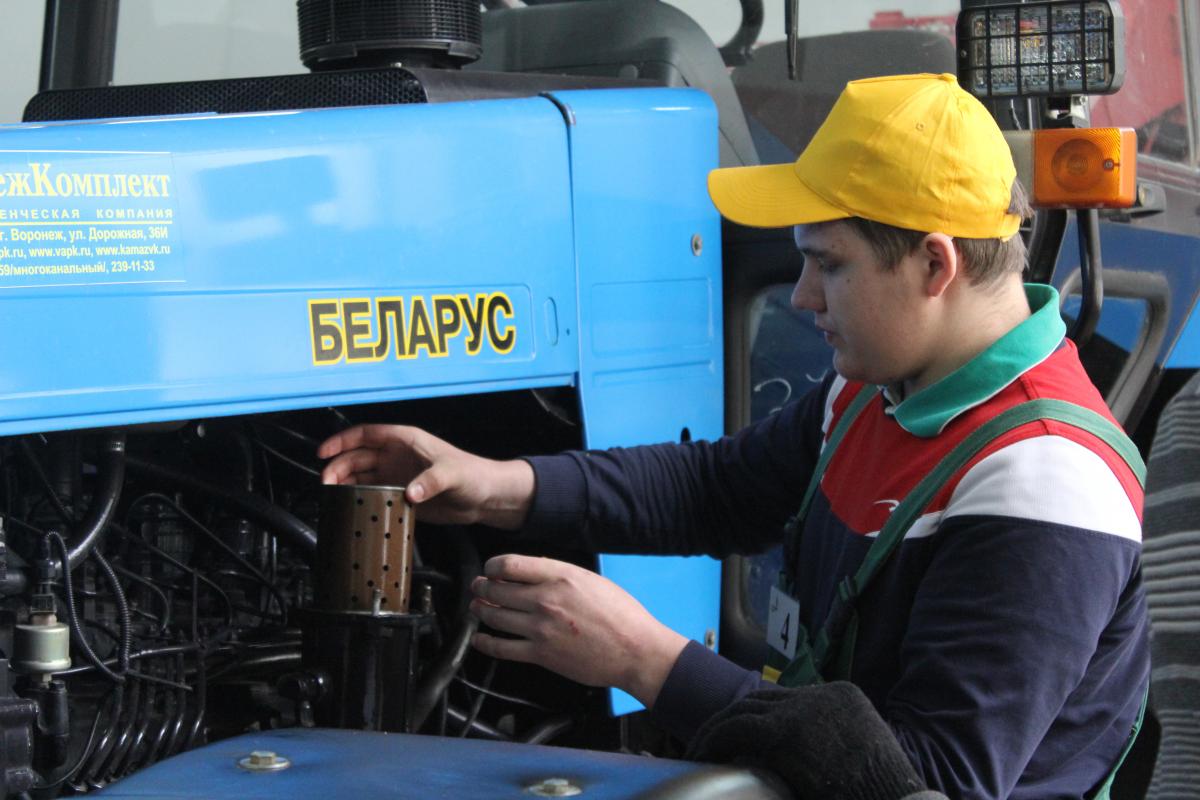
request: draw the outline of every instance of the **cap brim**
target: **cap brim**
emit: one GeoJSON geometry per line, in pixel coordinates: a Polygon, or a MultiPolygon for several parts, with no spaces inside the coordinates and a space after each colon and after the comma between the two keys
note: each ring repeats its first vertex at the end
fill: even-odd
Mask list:
{"type": "Polygon", "coordinates": [[[853,215],[827,202],[802,183],[796,173],[794,164],[788,164],[716,169],[708,174],[708,188],[711,199],[722,215],[734,222],[751,227],[775,228],[847,218],[853,215]]]}

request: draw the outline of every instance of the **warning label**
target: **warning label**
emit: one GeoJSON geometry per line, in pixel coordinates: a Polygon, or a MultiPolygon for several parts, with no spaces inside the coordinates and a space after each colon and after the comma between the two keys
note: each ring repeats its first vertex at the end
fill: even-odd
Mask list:
{"type": "Polygon", "coordinates": [[[176,283],[184,280],[178,240],[173,170],[169,154],[128,154],[64,152],[10,152],[0,152],[0,292],[5,289],[117,283],[176,283]]]}

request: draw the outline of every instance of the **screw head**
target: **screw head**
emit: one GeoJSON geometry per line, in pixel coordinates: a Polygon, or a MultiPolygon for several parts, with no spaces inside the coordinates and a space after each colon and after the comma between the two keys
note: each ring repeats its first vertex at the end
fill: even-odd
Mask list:
{"type": "Polygon", "coordinates": [[[271,751],[263,750],[256,750],[237,762],[240,767],[249,771],[260,772],[271,772],[278,771],[288,768],[291,764],[290,760],[271,751]]]}
{"type": "Polygon", "coordinates": [[[694,256],[700,256],[703,249],[703,241],[702,237],[698,232],[691,237],[691,249],[694,256]]]}
{"type": "Polygon", "coordinates": [[[530,793],[542,797],[568,797],[583,794],[583,789],[579,786],[564,778],[547,778],[525,788],[530,793]]]}

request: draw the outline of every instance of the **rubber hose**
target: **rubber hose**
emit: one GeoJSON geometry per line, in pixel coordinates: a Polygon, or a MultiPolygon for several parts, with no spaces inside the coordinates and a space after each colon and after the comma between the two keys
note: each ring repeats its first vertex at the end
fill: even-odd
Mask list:
{"type": "Polygon", "coordinates": [[[481,573],[481,566],[477,550],[462,530],[448,529],[443,534],[459,552],[459,575],[461,590],[459,613],[461,622],[452,640],[436,663],[419,685],[414,697],[410,728],[414,732],[421,728],[459,670],[469,649],[471,638],[478,627],[478,620],[467,612],[470,599],[470,582],[481,573]]]}
{"type": "Polygon", "coordinates": [[[221,487],[179,470],[129,455],[126,460],[128,467],[136,471],[153,475],[183,486],[210,498],[226,502],[240,509],[248,518],[280,536],[290,545],[296,548],[304,559],[311,563],[315,558],[317,533],[301,520],[285,510],[261,497],[242,490],[233,490],[221,487]]]}
{"type": "Polygon", "coordinates": [[[125,476],[125,434],[121,430],[108,433],[102,445],[97,474],[98,484],[86,516],[71,538],[68,568],[73,570],[84,561],[99,541],[112,518],[119,499],[125,476]]]}

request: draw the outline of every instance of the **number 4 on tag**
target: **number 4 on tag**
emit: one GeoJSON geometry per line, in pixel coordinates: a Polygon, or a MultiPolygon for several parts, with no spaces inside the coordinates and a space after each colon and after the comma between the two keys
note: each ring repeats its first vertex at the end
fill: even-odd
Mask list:
{"type": "Polygon", "coordinates": [[[795,658],[799,625],[799,609],[797,601],[777,587],[772,587],[771,592],[767,628],[767,642],[769,646],[785,655],[789,659],[795,658]]]}

